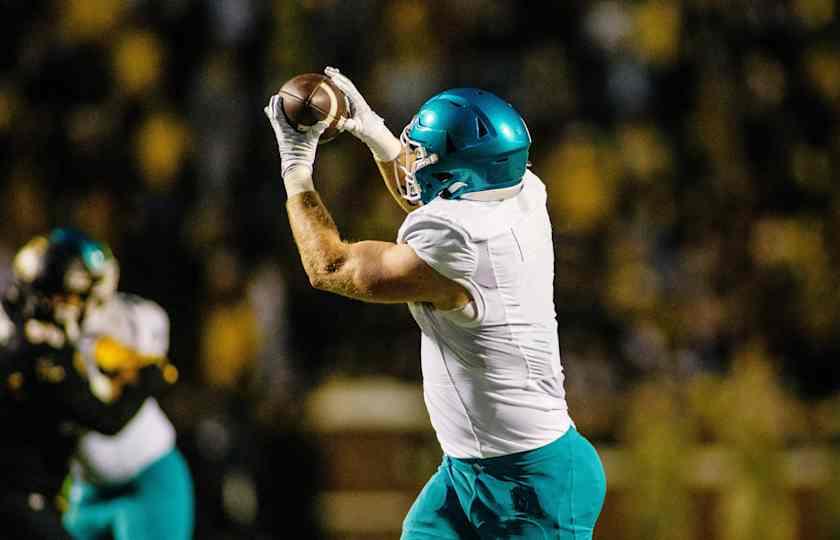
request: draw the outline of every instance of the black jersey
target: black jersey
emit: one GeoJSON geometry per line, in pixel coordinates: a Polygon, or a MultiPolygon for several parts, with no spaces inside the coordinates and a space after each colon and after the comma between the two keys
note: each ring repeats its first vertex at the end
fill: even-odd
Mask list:
{"type": "Polygon", "coordinates": [[[56,347],[44,343],[34,344],[17,331],[0,346],[0,469],[0,491],[18,491],[41,494],[51,502],[61,485],[80,434],[89,429],[108,434],[115,434],[134,416],[146,398],[166,385],[157,366],[148,366],[140,370],[137,383],[125,385],[120,399],[106,404],[92,393],[74,348],[68,345],[56,347]]]}

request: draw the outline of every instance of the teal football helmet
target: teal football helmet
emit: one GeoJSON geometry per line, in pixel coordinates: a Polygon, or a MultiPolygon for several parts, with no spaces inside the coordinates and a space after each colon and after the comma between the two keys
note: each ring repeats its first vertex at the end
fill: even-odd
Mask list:
{"type": "Polygon", "coordinates": [[[400,186],[401,195],[410,202],[427,204],[438,196],[452,199],[481,197],[469,194],[514,187],[521,182],[527,166],[531,138],[524,120],[510,104],[489,92],[474,88],[449,89],[434,96],[424,103],[402,134],[401,141],[415,159],[403,166],[405,176],[400,186]]]}

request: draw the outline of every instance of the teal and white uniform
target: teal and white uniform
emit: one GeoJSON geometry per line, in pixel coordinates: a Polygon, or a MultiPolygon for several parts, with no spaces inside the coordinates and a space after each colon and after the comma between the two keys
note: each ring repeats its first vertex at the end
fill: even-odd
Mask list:
{"type": "MultiPolygon", "coordinates": [[[[137,413],[120,432],[112,436],[89,432],[80,439],[73,467],[74,480],[70,496],[70,506],[64,517],[65,526],[75,539],[90,540],[111,536],[116,540],[150,540],[159,539],[186,540],[192,537],[193,521],[193,494],[191,477],[184,458],[175,446],[175,429],[154,398],[150,396],[137,413]]],[[[169,320],[164,310],[156,304],[132,295],[119,293],[104,306],[87,316],[84,326],[85,336],[108,336],[144,356],[167,356],[169,343],[169,320]]]]}
{"type": "Polygon", "coordinates": [[[424,397],[430,418],[445,455],[442,465],[418,497],[403,525],[403,539],[478,538],[590,539],[605,496],[606,483],[601,462],[594,448],[575,429],[566,404],[553,294],[554,264],[552,233],[546,205],[545,185],[528,170],[520,185],[497,192],[479,192],[454,201],[438,197],[408,215],[399,232],[397,241],[411,246],[419,257],[437,271],[468,289],[473,301],[462,309],[441,312],[428,304],[410,304],[410,311],[420,327],[424,397]]]}

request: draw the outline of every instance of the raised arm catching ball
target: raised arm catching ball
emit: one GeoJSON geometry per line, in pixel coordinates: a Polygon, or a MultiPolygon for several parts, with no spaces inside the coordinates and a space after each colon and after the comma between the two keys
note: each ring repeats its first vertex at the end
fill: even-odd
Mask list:
{"type": "Polygon", "coordinates": [[[403,523],[403,540],[504,538],[511,539],[590,539],[604,500],[606,486],[604,472],[596,450],[575,428],[567,409],[553,298],[554,251],[544,183],[527,168],[531,138],[523,119],[511,105],[487,91],[471,88],[447,90],[427,100],[397,140],[350,80],[331,67],[324,71],[348,98],[352,115],[341,126],[370,147],[388,188],[408,214],[393,243],[368,241],[344,242],[312,183],[312,167],[322,126],[300,133],[290,127],[279,110],[280,96],[273,96],[265,111],[277,135],[291,228],[306,272],[315,288],[369,302],[406,303],[421,331],[421,356],[425,402],[444,455],[442,464],[421,492],[403,523]]]}

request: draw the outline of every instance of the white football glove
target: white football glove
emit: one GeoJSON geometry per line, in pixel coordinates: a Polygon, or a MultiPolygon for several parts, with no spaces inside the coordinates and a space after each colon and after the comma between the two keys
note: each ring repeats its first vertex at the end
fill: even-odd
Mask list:
{"type": "Polygon", "coordinates": [[[372,152],[376,160],[386,162],[396,159],[402,149],[401,143],[385,125],[384,120],[373,111],[351,80],[340,73],[338,69],[333,67],[325,67],[325,73],[337,87],[343,91],[350,103],[352,116],[346,119],[340,127],[344,131],[348,131],[367,145],[372,152]]]}
{"type": "Polygon", "coordinates": [[[312,179],[313,165],[320,136],[328,126],[328,122],[324,121],[319,122],[310,127],[306,132],[299,132],[290,126],[286,120],[281,108],[280,95],[273,95],[264,111],[275,133],[281,160],[281,172],[287,192],[287,197],[291,197],[304,191],[310,191],[314,189],[312,179]]]}

